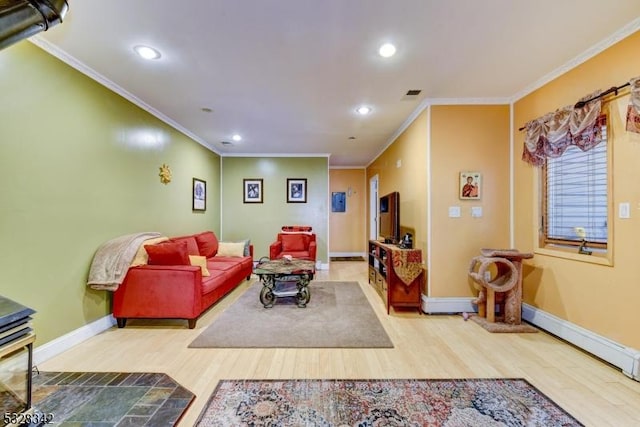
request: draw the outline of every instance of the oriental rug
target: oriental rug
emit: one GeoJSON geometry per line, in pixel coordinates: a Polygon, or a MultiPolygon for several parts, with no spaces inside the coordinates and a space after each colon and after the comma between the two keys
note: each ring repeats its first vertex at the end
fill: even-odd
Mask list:
{"type": "Polygon", "coordinates": [[[260,303],[259,295],[263,285],[259,282],[255,283],[230,306],[223,311],[188,347],[193,348],[393,348],[393,344],[368,301],[358,282],[324,281],[312,281],[308,287],[311,297],[305,308],[298,307],[294,297],[278,298],[272,308],[266,308],[260,303]]]}
{"type": "Polygon", "coordinates": [[[221,380],[197,420],[197,427],[244,425],[255,426],[322,426],[327,427],[356,426],[360,427],[383,426],[430,426],[434,427],[493,426],[537,426],[541,427],[560,426],[566,427],[583,425],[524,379],[417,379],[409,380],[392,379],[382,380],[221,380]]]}
{"type": "Polygon", "coordinates": [[[80,372],[39,372],[33,374],[33,406],[39,418],[48,420],[47,424],[71,426],[175,426],[196,396],[165,374],[159,373],[80,372]]]}

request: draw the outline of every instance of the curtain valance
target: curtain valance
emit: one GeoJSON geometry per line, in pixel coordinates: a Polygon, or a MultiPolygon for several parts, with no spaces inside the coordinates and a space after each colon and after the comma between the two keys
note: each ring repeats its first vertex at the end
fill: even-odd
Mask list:
{"type": "MultiPolygon", "coordinates": [[[[589,150],[597,145],[601,140],[602,124],[598,119],[601,114],[602,102],[600,97],[609,94],[599,90],[580,99],[576,105],[567,106],[528,122],[524,127],[526,131],[522,159],[526,162],[536,166],[544,165],[545,159],[559,157],[569,146],[574,145],[585,151],[589,150]]],[[[626,130],[640,133],[640,76],[628,81],[631,88],[630,104],[628,108],[626,130]]]]}

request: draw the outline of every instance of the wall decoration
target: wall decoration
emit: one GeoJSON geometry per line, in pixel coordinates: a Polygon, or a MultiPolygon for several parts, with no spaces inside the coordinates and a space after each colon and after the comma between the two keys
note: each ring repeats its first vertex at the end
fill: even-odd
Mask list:
{"type": "Polygon", "coordinates": [[[206,181],[197,178],[193,178],[192,183],[192,211],[206,211],[206,181]]]}
{"type": "Polygon", "coordinates": [[[172,174],[170,168],[167,164],[164,164],[159,168],[160,172],[159,174],[161,183],[166,185],[166,184],[170,183],[172,178],[172,174]]]}
{"type": "Polygon", "coordinates": [[[344,192],[332,192],[332,212],[345,212],[346,210],[346,193],[344,192]]]}
{"type": "Polygon", "coordinates": [[[243,203],[263,203],[263,179],[243,179],[243,203]]]}
{"type": "Polygon", "coordinates": [[[307,178],[287,178],[287,203],[307,203],[307,178]]]}
{"type": "Polygon", "coordinates": [[[475,200],[479,200],[481,197],[481,173],[477,172],[460,172],[459,185],[459,199],[475,200]]]}

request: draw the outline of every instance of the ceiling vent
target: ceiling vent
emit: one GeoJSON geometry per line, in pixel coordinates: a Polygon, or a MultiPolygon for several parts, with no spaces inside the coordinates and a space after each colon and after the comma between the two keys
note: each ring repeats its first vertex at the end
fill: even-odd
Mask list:
{"type": "Polygon", "coordinates": [[[221,141],[221,144],[225,146],[230,146],[234,144],[230,141],[221,141]]]}
{"type": "Polygon", "coordinates": [[[3,49],[17,42],[30,37],[42,31],[46,31],[51,27],[61,23],[68,10],[68,4],[66,0],[0,0],[0,49],[3,49]]]}
{"type": "Polygon", "coordinates": [[[406,96],[416,96],[420,94],[421,92],[421,90],[408,90],[406,94],[406,96]]]}

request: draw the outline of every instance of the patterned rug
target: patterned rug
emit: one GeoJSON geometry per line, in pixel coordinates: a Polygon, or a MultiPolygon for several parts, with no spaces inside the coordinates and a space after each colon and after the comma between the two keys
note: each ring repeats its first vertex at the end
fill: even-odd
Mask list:
{"type": "Polygon", "coordinates": [[[321,426],[330,427],[355,426],[362,427],[385,426],[444,426],[448,427],[479,426],[579,426],[583,425],[530,384],[525,379],[434,379],[394,380],[221,380],[197,421],[198,427],[237,425],[262,426],[321,426]]]}
{"type": "Polygon", "coordinates": [[[37,413],[46,415],[52,424],[67,426],[175,426],[196,396],[165,374],[159,373],[76,372],[40,372],[33,375],[33,405],[37,413]]]}

